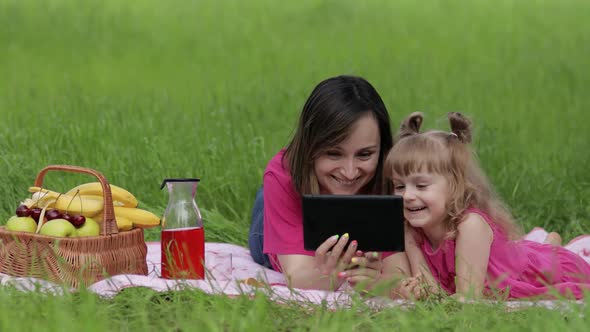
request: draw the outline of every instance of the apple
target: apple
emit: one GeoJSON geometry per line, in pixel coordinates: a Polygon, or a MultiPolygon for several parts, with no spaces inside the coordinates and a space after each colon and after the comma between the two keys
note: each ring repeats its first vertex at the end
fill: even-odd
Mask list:
{"type": "Polygon", "coordinates": [[[86,236],[98,236],[100,233],[100,226],[94,219],[87,217],[86,217],[83,225],[76,229],[75,236],[81,237],[86,236]]]}
{"type": "Polygon", "coordinates": [[[36,231],[37,225],[36,221],[30,217],[23,217],[13,216],[6,222],[6,229],[13,231],[30,232],[34,233],[36,231]]]}
{"type": "Polygon", "coordinates": [[[61,237],[69,237],[75,235],[76,229],[70,222],[61,218],[57,218],[59,219],[55,219],[45,222],[41,228],[40,233],[44,235],[54,236],[61,237]]]}

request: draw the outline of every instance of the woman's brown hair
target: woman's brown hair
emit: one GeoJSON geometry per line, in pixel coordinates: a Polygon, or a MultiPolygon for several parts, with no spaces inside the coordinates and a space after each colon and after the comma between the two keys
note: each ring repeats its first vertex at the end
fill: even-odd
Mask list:
{"type": "Polygon", "coordinates": [[[354,76],[338,76],[321,81],[311,93],[305,104],[301,113],[296,131],[285,152],[284,160],[290,171],[294,187],[299,194],[319,194],[319,185],[314,172],[314,160],[326,150],[339,144],[347,138],[356,122],[361,118],[367,115],[373,116],[378,124],[380,135],[380,149],[379,160],[375,175],[365,188],[368,193],[388,193],[390,185],[384,182],[382,176],[384,157],[392,146],[393,142],[388,112],[380,96],[371,84],[363,78],[354,76]]]}

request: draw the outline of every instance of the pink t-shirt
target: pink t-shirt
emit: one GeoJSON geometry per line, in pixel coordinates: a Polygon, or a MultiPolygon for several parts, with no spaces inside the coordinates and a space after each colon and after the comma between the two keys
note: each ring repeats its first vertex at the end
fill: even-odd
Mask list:
{"type": "MultiPolygon", "coordinates": [[[[314,256],[316,252],[304,250],[303,231],[302,202],[301,197],[296,191],[293,185],[291,176],[287,165],[282,163],[285,150],[283,149],[270,160],[265,171],[263,181],[264,215],[264,232],[263,252],[269,255],[270,261],[274,270],[278,271],[282,271],[277,255],[285,255],[292,254],[314,256]]],[[[385,258],[393,254],[392,252],[384,252],[382,257],[385,258]]]]}
{"type": "Polygon", "coordinates": [[[268,254],[274,270],[281,271],[281,268],[277,258],[277,254],[298,254],[311,256],[315,255],[315,251],[308,251],[303,248],[303,231],[301,199],[300,195],[296,192],[292,182],[291,176],[283,162],[283,158],[285,151],[284,148],[270,160],[265,171],[263,181],[264,215],[264,238],[263,249],[264,253],[268,254]]]}

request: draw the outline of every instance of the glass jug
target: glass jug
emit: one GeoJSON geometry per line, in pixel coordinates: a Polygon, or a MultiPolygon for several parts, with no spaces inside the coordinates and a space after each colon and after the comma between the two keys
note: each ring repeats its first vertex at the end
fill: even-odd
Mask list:
{"type": "Polygon", "coordinates": [[[162,218],[161,246],[162,278],[169,279],[204,279],[204,259],[205,247],[204,230],[200,211],[195,201],[196,190],[199,180],[198,178],[164,179],[161,189],[166,185],[169,193],[169,202],[162,218]]]}

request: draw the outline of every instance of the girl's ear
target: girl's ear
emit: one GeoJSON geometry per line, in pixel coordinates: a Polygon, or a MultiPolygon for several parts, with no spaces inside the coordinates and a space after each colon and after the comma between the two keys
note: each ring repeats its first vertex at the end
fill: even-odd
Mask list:
{"type": "Polygon", "coordinates": [[[448,116],[452,133],[456,135],[459,140],[464,143],[470,143],[472,138],[471,127],[471,121],[462,114],[458,112],[451,112],[446,116],[448,116]]]}
{"type": "Polygon", "coordinates": [[[405,119],[404,119],[400,127],[399,133],[398,137],[401,138],[415,134],[418,134],[420,127],[422,123],[423,117],[421,112],[414,112],[410,115],[405,119]]]}

